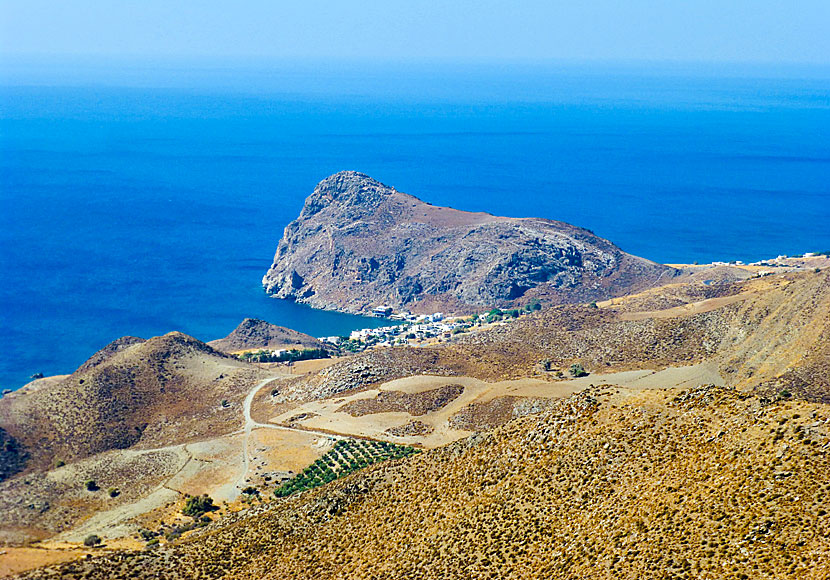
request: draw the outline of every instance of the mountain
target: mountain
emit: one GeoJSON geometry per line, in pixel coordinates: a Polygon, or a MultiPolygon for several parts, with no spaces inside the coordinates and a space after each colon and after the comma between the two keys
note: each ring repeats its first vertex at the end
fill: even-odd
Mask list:
{"type": "Polygon", "coordinates": [[[535,218],[510,218],[433,206],[355,171],[344,171],[322,180],[306,200],[299,217],[286,227],[270,268],[262,280],[267,292],[277,297],[292,299],[315,307],[361,313],[377,307],[423,311],[469,312],[485,307],[518,305],[537,299],[547,303],[586,302],[626,294],[666,282],[678,274],[678,270],[628,254],[587,230],[558,221],[535,218]]]}
{"type": "Polygon", "coordinates": [[[274,325],[262,320],[246,318],[225,338],[207,342],[208,345],[223,353],[230,353],[245,350],[261,348],[276,349],[319,349],[327,347],[324,343],[309,335],[282,326],[274,325]]]}
{"type": "Polygon", "coordinates": [[[96,353],[72,374],[65,377],[42,379],[0,399],[0,426],[5,432],[4,437],[15,442],[9,450],[20,449],[28,455],[28,467],[46,468],[58,460],[68,462],[113,449],[123,449],[139,445],[146,447],[190,440],[217,432],[228,432],[241,426],[239,406],[250,384],[261,373],[249,365],[221,353],[193,338],[178,332],[145,340],[133,337],[120,338],[96,353]],[[220,404],[221,400],[228,400],[228,408],[220,404]]]}

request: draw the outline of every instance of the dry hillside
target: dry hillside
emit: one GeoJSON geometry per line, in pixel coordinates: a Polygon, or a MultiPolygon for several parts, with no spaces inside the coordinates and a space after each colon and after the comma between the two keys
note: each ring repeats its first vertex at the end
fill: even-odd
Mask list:
{"type": "Polygon", "coordinates": [[[0,541],[56,537],[78,542],[91,532],[134,535],[140,520],[162,530],[165,517],[176,517],[185,493],[208,489],[232,501],[246,485],[254,485],[270,501],[274,484],[322,456],[338,437],[355,437],[417,445],[425,452],[415,457],[376,465],[322,487],[223,517],[182,539],[137,552],[98,550],[102,556],[29,573],[30,578],[312,578],[825,578],[828,567],[830,368],[830,272],[810,269],[724,284],[680,283],[597,305],[560,305],[486,328],[474,328],[438,346],[377,349],[349,357],[284,366],[246,364],[178,332],[148,340],[125,338],[98,352],[71,376],[43,379],[0,401],[0,440],[8,478],[0,484],[0,509],[7,517],[0,541]],[[123,490],[116,498],[82,489],[86,477],[123,490]],[[564,381],[572,363],[584,364],[589,376],[564,381]],[[67,460],[67,466],[49,469],[56,458],[67,460]]]}
{"type": "Polygon", "coordinates": [[[404,460],[378,465],[321,488],[222,521],[172,548],[104,556],[31,573],[26,578],[361,578],[736,578],[825,578],[830,562],[829,463],[828,407],[820,403],[784,402],[764,405],[755,397],[719,387],[639,392],[609,387],[577,393],[540,415],[517,420],[497,430],[404,460]]]}
{"type": "Polygon", "coordinates": [[[220,353],[197,340],[180,333],[172,333],[145,341],[129,337],[114,342],[95,354],[74,373],[64,378],[36,381],[17,392],[0,399],[0,426],[30,455],[29,468],[46,468],[59,460],[67,463],[113,449],[122,449],[134,446],[157,447],[232,431],[241,427],[240,404],[255,378],[265,374],[261,371],[220,353]]]}
{"type": "Polygon", "coordinates": [[[475,377],[490,381],[536,376],[557,380],[553,373],[540,372],[540,361],[548,360],[552,368],[566,371],[569,365],[580,362],[592,374],[634,369],[655,369],[712,361],[728,384],[744,389],[761,389],[768,394],[787,390],[793,395],[816,401],[830,402],[830,373],[826,372],[830,353],[830,269],[819,272],[790,273],[713,287],[696,284],[675,285],[616,300],[599,308],[582,305],[566,305],[549,308],[486,331],[462,334],[446,345],[420,348],[398,348],[374,350],[338,362],[309,379],[298,380],[283,387],[279,401],[319,399],[366,388],[396,378],[421,374],[475,377]]]}

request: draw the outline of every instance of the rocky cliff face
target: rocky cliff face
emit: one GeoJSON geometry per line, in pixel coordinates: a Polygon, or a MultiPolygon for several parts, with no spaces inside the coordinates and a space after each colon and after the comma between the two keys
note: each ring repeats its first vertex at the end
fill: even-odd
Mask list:
{"type": "Polygon", "coordinates": [[[415,311],[468,311],[485,307],[521,304],[537,298],[550,303],[577,302],[602,299],[653,286],[676,275],[674,269],[627,254],[589,231],[561,222],[535,218],[509,218],[432,206],[360,173],[346,170],[321,181],[307,199],[299,217],[287,226],[271,267],[262,281],[266,291],[280,298],[289,298],[320,308],[359,312],[382,306],[415,311]]]}

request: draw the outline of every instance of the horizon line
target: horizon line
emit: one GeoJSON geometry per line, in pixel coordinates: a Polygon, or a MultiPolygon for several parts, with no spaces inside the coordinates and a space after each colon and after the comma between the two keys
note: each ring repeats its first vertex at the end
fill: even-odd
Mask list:
{"type": "Polygon", "coordinates": [[[484,57],[474,58],[458,56],[438,57],[413,57],[378,58],[354,56],[348,57],[333,55],[314,56],[250,54],[184,54],[172,55],[152,53],[88,53],[10,52],[0,51],[0,65],[13,61],[45,61],[49,60],[107,62],[165,62],[169,63],[214,62],[231,62],[236,63],[247,61],[253,64],[294,65],[325,63],[335,65],[351,64],[392,65],[422,64],[427,65],[458,65],[492,67],[514,64],[536,66],[565,66],[588,65],[615,67],[642,66],[664,67],[683,66],[771,68],[807,68],[830,69],[830,62],[808,61],[724,60],[687,59],[649,59],[537,57],[484,57]]]}

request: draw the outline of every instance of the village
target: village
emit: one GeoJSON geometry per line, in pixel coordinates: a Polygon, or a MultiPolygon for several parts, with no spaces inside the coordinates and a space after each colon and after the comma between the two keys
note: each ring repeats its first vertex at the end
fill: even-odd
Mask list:
{"type": "Polygon", "coordinates": [[[374,316],[386,318],[396,323],[387,326],[354,330],[347,336],[329,336],[317,338],[324,344],[325,348],[286,349],[264,349],[248,350],[237,353],[238,358],[250,362],[270,363],[277,362],[289,365],[302,360],[328,358],[337,353],[356,353],[369,349],[402,346],[422,347],[445,342],[462,333],[479,331],[495,325],[505,324],[526,314],[541,309],[541,305],[537,301],[520,308],[505,310],[494,308],[489,311],[470,315],[445,317],[444,313],[438,312],[430,314],[413,314],[409,312],[393,313],[392,308],[376,308],[371,312],[374,316]]]}
{"type": "Polygon", "coordinates": [[[352,331],[348,337],[340,336],[320,337],[321,341],[334,345],[346,351],[357,352],[370,348],[379,348],[399,346],[425,346],[445,342],[462,333],[478,330],[486,326],[504,323],[541,308],[540,303],[533,303],[521,308],[506,310],[495,308],[488,311],[467,316],[455,317],[447,317],[441,312],[416,315],[408,312],[394,313],[388,308],[377,308],[372,311],[375,316],[386,317],[399,323],[377,328],[366,328],[352,331]]]}

